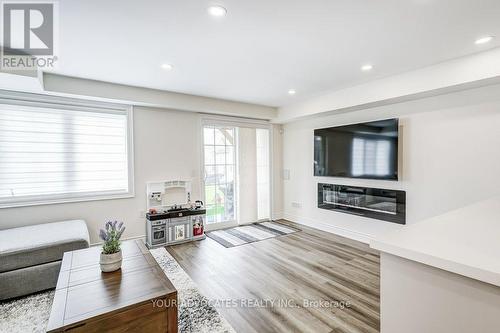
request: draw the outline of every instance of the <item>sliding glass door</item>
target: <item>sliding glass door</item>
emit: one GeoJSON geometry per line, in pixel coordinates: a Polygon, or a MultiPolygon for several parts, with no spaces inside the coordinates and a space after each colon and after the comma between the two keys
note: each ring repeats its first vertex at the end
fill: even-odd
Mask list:
{"type": "Polygon", "coordinates": [[[207,224],[220,224],[229,225],[236,224],[236,133],[237,129],[235,127],[217,126],[203,126],[203,133],[204,159],[204,183],[205,205],[207,212],[207,224]]]}
{"type": "Polygon", "coordinates": [[[203,124],[203,171],[205,206],[207,210],[207,229],[212,230],[234,225],[251,223],[271,219],[271,133],[268,125],[254,126],[238,123],[232,123],[225,121],[220,124],[209,122],[203,124]]]}

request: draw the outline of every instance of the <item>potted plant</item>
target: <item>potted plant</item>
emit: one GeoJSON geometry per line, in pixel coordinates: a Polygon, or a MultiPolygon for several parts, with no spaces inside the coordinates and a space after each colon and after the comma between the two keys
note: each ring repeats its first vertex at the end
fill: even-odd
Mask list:
{"type": "Polygon", "coordinates": [[[105,228],[100,230],[99,237],[104,241],[102,251],[100,255],[100,265],[102,272],[112,272],[117,270],[121,268],[122,258],[122,254],[120,246],[120,239],[125,229],[122,222],[119,223],[116,221],[113,222],[109,221],[105,224],[105,228]]]}

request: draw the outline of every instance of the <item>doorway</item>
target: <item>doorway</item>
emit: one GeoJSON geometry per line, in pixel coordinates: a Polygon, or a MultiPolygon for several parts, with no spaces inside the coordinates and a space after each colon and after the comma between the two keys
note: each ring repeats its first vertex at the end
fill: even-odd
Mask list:
{"type": "Polygon", "coordinates": [[[270,129],[267,125],[262,127],[250,126],[245,124],[212,123],[203,123],[203,181],[202,185],[207,213],[207,231],[261,221],[270,220],[271,204],[271,150],[270,129]]]}

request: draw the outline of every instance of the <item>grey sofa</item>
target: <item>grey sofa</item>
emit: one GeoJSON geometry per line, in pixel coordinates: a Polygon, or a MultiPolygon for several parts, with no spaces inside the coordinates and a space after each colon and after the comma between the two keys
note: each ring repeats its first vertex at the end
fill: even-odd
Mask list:
{"type": "Polygon", "coordinates": [[[66,221],[42,224],[3,230],[0,230],[0,300],[22,296],[48,289],[55,288],[64,252],[85,248],[89,247],[89,235],[85,221],[81,220],[66,221]]]}

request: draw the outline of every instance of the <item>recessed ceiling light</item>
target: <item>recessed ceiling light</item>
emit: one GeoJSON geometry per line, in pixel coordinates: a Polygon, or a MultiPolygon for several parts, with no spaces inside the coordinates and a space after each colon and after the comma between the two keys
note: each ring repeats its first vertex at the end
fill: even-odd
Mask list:
{"type": "Polygon", "coordinates": [[[222,17],[226,15],[227,13],[227,9],[221,6],[211,6],[209,7],[208,8],[208,13],[213,16],[218,17],[222,17]]]}
{"type": "Polygon", "coordinates": [[[491,41],[494,37],[492,36],[485,36],[480,38],[475,41],[475,44],[479,45],[481,44],[485,44],[491,41]]]}
{"type": "Polygon", "coordinates": [[[296,94],[296,90],[292,89],[290,89],[289,91],[288,89],[288,94],[291,95],[295,95],[296,94]]]}
{"type": "Polygon", "coordinates": [[[173,66],[171,64],[165,63],[161,65],[161,68],[165,70],[169,71],[173,69],[173,66]]]}
{"type": "Polygon", "coordinates": [[[373,66],[370,64],[366,64],[362,66],[361,69],[363,71],[369,71],[373,69],[373,66]]]}

